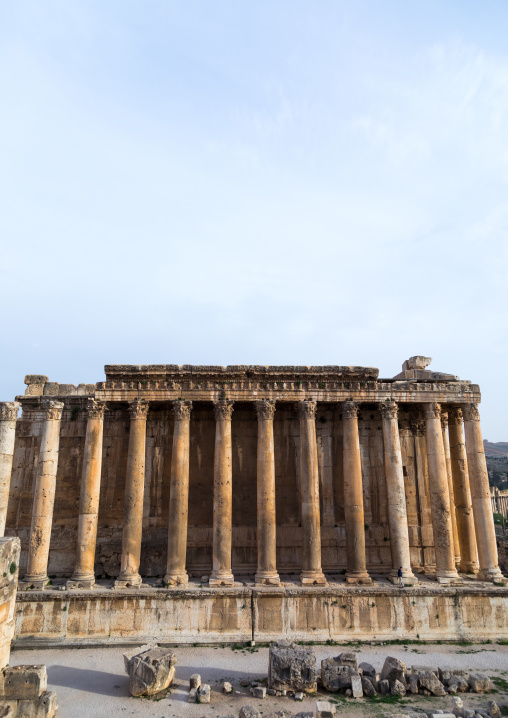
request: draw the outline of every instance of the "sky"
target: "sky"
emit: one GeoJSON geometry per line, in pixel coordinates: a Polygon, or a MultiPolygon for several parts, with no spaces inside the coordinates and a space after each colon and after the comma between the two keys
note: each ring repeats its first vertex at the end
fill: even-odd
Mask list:
{"type": "Polygon", "coordinates": [[[503,0],[426,0],[422,2],[363,0],[226,0],[79,0],[0,2],[0,399],[7,401],[24,392],[24,374],[48,374],[50,381],[75,384],[103,381],[105,363],[359,365],[380,367],[380,376],[393,377],[407,358],[419,353],[434,358],[430,368],[481,384],[483,438],[507,442],[508,270],[508,4],[503,0]]]}

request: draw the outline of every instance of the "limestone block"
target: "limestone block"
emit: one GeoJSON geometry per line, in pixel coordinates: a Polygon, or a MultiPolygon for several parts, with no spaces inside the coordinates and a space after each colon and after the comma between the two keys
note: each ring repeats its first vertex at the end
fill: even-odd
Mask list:
{"type": "Polygon", "coordinates": [[[239,714],[239,718],[260,718],[261,714],[254,706],[250,704],[245,704],[240,710],[239,714]]]}
{"type": "Polygon", "coordinates": [[[24,383],[27,385],[36,384],[43,384],[47,382],[48,382],[48,377],[44,375],[26,375],[24,379],[24,383]]]}
{"type": "Polygon", "coordinates": [[[84,384],[82,383],[78,385],[76,392],[79,395],[93,395],[95,392],[95,384],[84,384]]]}
{"type": "Polygon", "coordinates": [[[67,396],[76,395],[77,393],[77,388],[75,385],[71,384],[60,384],[59,387],[59,395],[62,396],[67,396]]]}
{"type": "Polygon", "coordinates": [[[458,697],[454,697],[452,700],[452,713],[458,718],[463,718],[464,714],[464,705],[462,699],[458,697]]]}
{"type": "Polygon", "coordinates": [[[137,646],[127,651],[123,654],[124,660],[124,669],[127,674],[129,674],[131,659],[140,654],[148,651],[157,647],[156,644],[146,644],[141,646],[137,646]]]}
{"type": "Polygon", "coordinates": [[[429,691],[434,695],[439,696],[447,695],[444,687],[434,671],[426,670],[420,670],[417,674],[420,687],[429,691]]]}
{"type": "Polygon", "coordinates": [[[252,692],[253,697],[260,699],[264,699],[266,696],[266,688],[264,687],[258,686],[253,688],[251,692],[252,692]]]}
{"type": "Polygon", "coordinates": [[[201,678],[200,674],[195,673],[190,676],[190,689],[196,688],[196,689],[200,687],[201,685],[201,678]]]}
{"type": "Polygon", "coordinates": [[[356,673],[356,669],[352,666],[339,663],[340,656],[324,659],[321,663],[321,681],[324,688],[331,692],[337,692],[351,687],[351,678],[352,674],[356,673]]]}
{"type": "Polygon", "coordinates": [[[230,682],[225,681],[223,684],[223,692],[228,694],[233,692],[233,687],[230,682]]]}
{"type": "Polygon", "coordinates": [[[449,693],[468,692],[469,688],[468,675],[466,671],[467,677],[457,676],[453,676],[449,679],[447,687],[449,693]]]}
{"type": "MultiPolygon", "coordinates": [[[[452,678],[457,677],[461,677],[467,679],[469,675],[469,671],[465,669],[461,669],[443,668],[440,667],[438,670],[439,679],[446,687],[452,678]]],[[[426,669],[429,670],[435,670],[433,669],[426,669]]]]}
{"type": "Polygon", "coordinates": [[[368,697],[373,697],[378,694],[373,684],[369,678],[363,675],[361,678],[363,693],[368,697]]]}
{"type": "Polygon", "coordinates": [[[130,691],[133,696],[148,695],[153,695],[168,688],[172,681],[175,673],[175,667],[177,660],[175,655],[171,650],[161,647],[152,647],[147,650],[138,651],[134,656],[131,652],[124,654],[126,672],[130,678],[130,691]]]}
{"type": "Polygon", "coordinates": [[[469,685],[472,690],[477,693],[482,693],[489,692],[492,687],[489,677],[484,674],[478,673],[470,674],[468,679],[469,685]]]}
{"type": "Polygon", "coordinates": [[[191,688],[188,697],[188,703],[197,703],[197,693],[198,689],[197,687],[195,688],[191,688]]]}
{"type": "Polygon", "coordinates": [[[418,694],[419,687],[418,674],[414,673],[410,673],[412,674],[409,674],[409,687],[411,694],[418,694]]]}
{"type": "Polygon", "coordinates": [[[336,709],[334,705],[327,701],[317,701],[315,706],[314,717],[317,718],[333,718],[336,711],[336,709]]]}
{"type": "Polygon", "coordinates": [[[423,370],[432,363],[432,358],[427,357],[419,355],[410,357],[410,358],[403,363],[402,367],[402,371],[413,370],[411,369],[423,370]]]}
{"type": "Polygon", "coordinates": [[[402,683],[405,689],[407,688],[406,678],[407,668],[405,663],[393,657],[388,656],[385,660],[381,673],[381,680],[388,680],[391,688],[395,679],[402,683]]]}
{"type": "Polygon", "coordinates": [[[378,686],[378,690],[381,695],[386,695],[390,693],[390,685],[388,680],[384,679],[382,679],[381,681],[380,679],[378,686]]]}
{"type": "Polygon", "coordinates": [[[201,704],[210,703],[211,701],[211,689],[209,684],[202,684],[197,690],[197,703],[201,704]]]}
{"type": "Polygon", "coordinates": [[[359,664],[359,669],[361,669],[363,676],[364,676],[368,678],[374,677],[376,675],[376,671],[374,667],[371,663],[365,662],[363,662],[359,664]]]}
{"type": "Polygon", "coordinates": [[[301,691],[299,691],[295,693],[294,698],[295,701],[303,701],[304,697],[304,693],[301,691]]]}
{"type": "Polygon", "coordinates": [[[49,382],[44,385],[43,391],[43,395],[46,396],[55,396],[59,395],[60,385],[58,382],[49,382]]]}
{"type": "Polygon", "coordinates": [[[498,705],[495,701],[489,701],[488,704],[488,713],[490,717],[491,718],[501,718],[501,711],[498,705]]]}
{"type": "Polygon", "coordinates": [[[8,667],[3,670],[2,693],[3,698],[15,700],[29,700],[38,699],[47,688],[47,673],[45,665],[20,665],[13,667],[8,667]]]}
{"type": "Polygon", "coordinates": [[[343,652],[337,657],[337,661],[339,665],[343,665],[352,667],[355,671],[358,669],[358,665],[357,658],[356,654],[352,652],[343,652]]]}
{"type": "Polygon", "coordinates": [[[391,693],[392,695],[401,696],[405,696],[406,692],[406,688],[404,684],[396,678],[391,684],[391,693]]]}
{"type": "Polygon", "coordinates": [[[300,646],[288,641],[281,641],[270,646],[269,653],[269,663],[268,686],[280,690],[287,690],[304,691],[314,694],[317,690],[316,657],[313,648],[309,646],[300,646]]]}
{"type": "Polygon", "coordinates": [[[357,673],[351,675],[351,687],[352,693],[354,698],[359,698],[363,697],[363,690],[361,676],[357,673]]]}
{"type": "Polygon", "coordinates": [[[32,700],[20,700],[18,703],[16,718],[53,718],[57,709],[56,693],[52,691],[45,691],[38,699],[32,700]]]}

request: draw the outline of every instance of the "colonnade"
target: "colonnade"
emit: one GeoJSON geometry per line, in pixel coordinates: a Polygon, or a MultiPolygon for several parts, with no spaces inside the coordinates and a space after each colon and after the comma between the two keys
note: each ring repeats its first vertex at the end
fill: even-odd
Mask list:
{"type": "MultiPolygon", "coordinates": [[[[495,582],[504,580],[499,568],[487,473],[477,405],[472,404],[442,412],[439,403],[424,404],[431,509],[437,582],[448,583],[459,580],[457,569],[472,574],[479,570],[479,578],[495,582]]],[[[47,571],[58,460],[60,425],[63,403],[47,400],[43,406],[45,414],[35,487],[27,573],[23,584],[40,588],[48,583],[47,571]]],[[[94,569],[100,487],[105,403],[90,398],[83,460],[75,569],[67,585],[71,588],[91,588],[95,582],[94,569]]],[[[231,428],[234,402],[228,399],[214,402],[215,426],[212,569],[209,581],[211,586],[234,586],[231,561],[232,549],[232,451],[231,428]]],[[[141,586],[139,570],[141,549],[148,402],[136,400],[129,404],[130,426],[125,490],[121,566],[116,588],[141,586]]],[[[301,579],[302,585],[327,585],[321,564],[321,541],[315,400],[298,401],[300,440],[300,485],[302,530],[301,579]]],[[[275,460],[273,423],[277,404],[271,400],[255,401],[258,427],[257,464],[257,534],[258,562],[255,580],[257,585],[280,585],[276,556],[275,460]]],[[[167,568],[164,581],[170,586],[187,584],[186,559],[188,514],[191,401],[172,401],[174,424],[170,485],[167,568]]],[[[342,403],[344,499],[347,571],[347,583],[371,583],[366,564],[362,471],[357,415],[361,405],[351,400],[342,403]]],[[[400,567],[405,585],[417,583],[411,567],[404,478],[396,401],[380,403],[392,565],[390,577],[395,584],[400,567]]],[[[0,503],[0,525],[5,516],[13,448],[13,406],[0,403],[0,503]]]]}

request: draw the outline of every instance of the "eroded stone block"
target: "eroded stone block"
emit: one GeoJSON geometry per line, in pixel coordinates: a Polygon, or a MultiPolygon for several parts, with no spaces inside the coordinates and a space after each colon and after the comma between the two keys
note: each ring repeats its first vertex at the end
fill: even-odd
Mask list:
{"type": "Polygon", "coordinates": [[[327,701],[317,701],[315,707],[314,718],[333,718],[335,714],[336,710],[334,705],[327,701]]]}
{"type": "Polygon", "coordinates": [[[250,704],[245,704],[247,705],[242,706],[239,712],[239,718],[260,718],[261,715],[257,708],[250,704]]]}
{"type": "Polygon", "coordinates": [[[268,685],[278,690],[288,690],[303,691],[314,694],[317,690],[316,661],[315,652],[311,646],[300,646],[288,641],[281,641],[270,646],[269,653],[269,664],[268,685]]]}
{"type": "Polygon", "coordinates": [[[418,676],[419,686],[427,690],[432,694],[436,696],[443,696],[447,694],[444,687],[434,671],[422,670],[417,673],[418,676]]]}
{"type": "Polygon", "coordinates": [[[491,718],[501,718],[501,712],[500,708],[496,702],[494,701],[489,701],[488,704],[488,713],[490,717],[491,718]]]}
{"type": "Polygon", "coordinates": [[[253,688],[252,689],[252,693],[253,697],[260,699],[264,699],[266,696],[266,688],[261,686],[257,686],[253,688]]]}
{"type": "Polygon", "coordinates": [[[391,684],[390,688],[392,695],[401,696],[405,696],[406,692],[406,688],[404,684],[396,678],[391,684]]]}
{"type": "Polygon", "coordinates": [[[37,699],[29,700],[20,700],[17,707],[16,718],[53,718],[57,709],[56,693],[52,691],[44,691],[37,699]]]}
{"type": "Polygon", "coordinates": [[[161,647],[149,647],[148,650],[141,650],[133,656],[131,651],[124,654],[125,667],[130,679],[130,691],[133,696],[148,695],[153,695],[169,687],[175,674],[176,656],[171,650],[161,647]]]}
{"type": "Polygon", "coordinates": [[[201,678],[200,674],[195,673],[190,676],[190,680],[189,685],[190,683],[190,689],[197,688],[201,685],[201,678]]]}
{"type": "Polygon", "coordinates": [[[361,669],[363,676],[367,677],[368,678],[374,677],[376,675],[376,671],[373,665],[367,662],[361,662],[358,667],[361,669]]]}
{"type": "Polygon", "coordinates": [[[406,690],[407,686],[406,679],[407,668],[405,663],[393,657],[388,656],[385,660],[381,673],[381,680],[388,680],[391,688],[395,680],[400,682],[406,690]]]}
{"type": "Polygon", "coordinates": [[[492,688],[490,678],[484,674],[480,673],[471,673],[468,678],[468,682],[473,691],[477,693],[482,693],[489,692],[492,688]]]}
{"type": "Polygon", "coordinates": [[[13,667],[8,667],[3,670],[3,695],[6,699],[21,700],[29,700],[38,699],[47,688],[47,673],[45,665],[20,665],[13,667]]]}
{"type": "Polygon", "coordinates": [[[197,703],[202,704],[211,703],[211,688],[209,684],[202,684],[197,690],[197,703]]]}
{"type": "Polygon", "coordinates": [[[361,678],[362,687],[364,695],[368,697],[376,696],[377,692],[369,678],[363,675],[361,678]]]}
{"type": "Polygon", "coordinates": [[[340,656],[324,659],[321,663],[321,681],[324,688],[331,692],[337,692],[351,687],[351,676],[357,671],[352,665],[344,665],[339,662],[340,656]]]}
{"type": "Polygon", "coordinates": [[[359,698],[363,697],[363,690],[361,676],[357,673],[351,674],[351,686],[352,694],[354,698],[359,698]]]}

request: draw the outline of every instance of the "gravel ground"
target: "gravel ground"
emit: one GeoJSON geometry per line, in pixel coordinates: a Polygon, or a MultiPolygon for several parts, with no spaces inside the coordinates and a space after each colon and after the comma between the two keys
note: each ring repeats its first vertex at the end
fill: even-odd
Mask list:
{"type": "MultiPolygon", "coordinates": [[[[115,716],[132,716],[203,718],[237,715],[242,705],[250,702],[265,714],[281,710],[291,714],[314,710],[316,697],[306,698],[301,704],[288,697],[280,698],[267,696],[266,700],[252,699],[247,688],[241,687],[241,680],[261,680],[268,675],[268,647],[257,647],[234,650],[230,647],[179,647],[174,649],[178,658],[175,681],[170,695],[159,700],[133,699],[128,693],[128,678],[124,672],[122,647],[98,648],[34,650],[16,650],[11,653],[11,665],[45,663],[48,670],[48,689],[57,691],[60,718],[79,718],[115,716]],[[208,705],[187,704],[189,678],[192,673],[200,673],[202,680],[212,686],[212,703],[208,705]],[[220,693],[222,680],[229,680],[240,694],[225,695],[220,693]]],[[[315,646],[318,667],[322,659],[346,650],[354,650],[361,661],[368,661],[380,670],[386,656],[391,655],[401,659],[408,665],[446,666],[484,672],[490,676],[508,680],[508,646],[488,645],[410,645],[406,647],[399,645],[353,646],[315,646]]],[[[410,706],[446,710],[451,706],[451,697],[435,698],[416,696],[397,703],[358,701],[342,698],[337,702],[338,714],[378,717],[404,713],[410,706]]],[[[465,707],[481,706],[486,708],[489,697],[466,694],[464,698],[465,707]]],[[[501,705],[508,705],[508,692],[503,689],[492,696],[501,705]]],[[[320,699],[327,700],[335,696],[325,693],[320,699]]]]}

